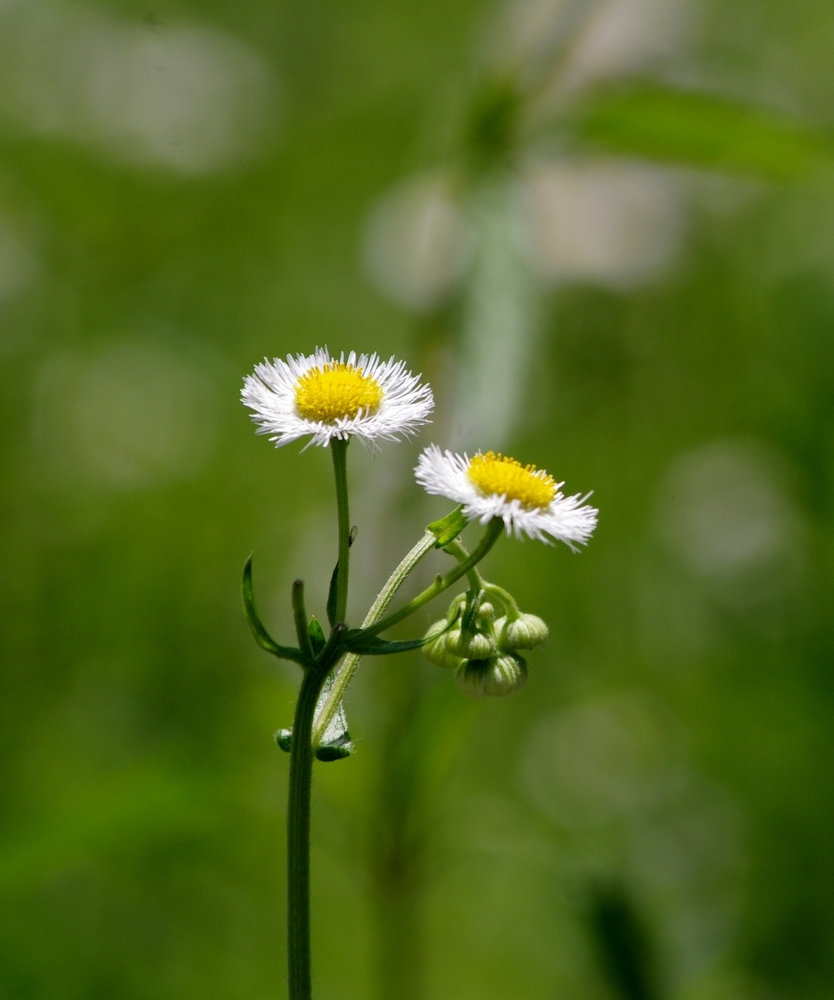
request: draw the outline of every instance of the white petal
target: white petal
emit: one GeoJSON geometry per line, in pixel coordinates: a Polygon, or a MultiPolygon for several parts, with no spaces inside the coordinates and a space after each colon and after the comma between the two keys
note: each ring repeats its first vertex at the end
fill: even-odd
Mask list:
{"type": "Polygon", "coordinates": [[[406,370],[405,363],[392,358],[384,363],[376,354],[356,356],[355,351],[332,359],[327,348],[318,348],[311,356],[287,356],[286,362],[276,358],[257,365],[253,374],[245,378],[241,397],[243,403],[253,411],[252,418],[258,425],[258,433],[267,434],[278,447],[308,435],[310,444],[325,446],[334,438],[346,439],[354,435],[370,446],[377,439],[397,440],[416,432],[417,428],[426,423],[433,408],[433,398],[429,385],[420,385],[419,378],[406,370]],[[310,370],[322,367],[335,360],[360,369],[378,383],[383,393],[379,408],[373,413],[360,412],[354,417],[343,417],[331,423],[304,418],[297,413],[295,390],[299,379],[310,370]]]}
{"type": "Polygon", "coordinates": [[[447,450],[443,452],[435,445],[430,445],[420,456],[415,472],[416,480],[431,494],[444,496],[464,506],[463,513],[469,518],[484,524],[495,518],[503,519],[508,534],[514,534],[519,538],[526,536],[549,544],[553,540],[562,541],[570,547],[587,542],[596,526],[598,511],[583,502],[588,498],[577,495],[568,498],[559,491],[546,508],[527,508],[516,499],[508,500],[502,495],[483,495],[469,477],[470,460],[466,454],[460,455],[447,450]]]}

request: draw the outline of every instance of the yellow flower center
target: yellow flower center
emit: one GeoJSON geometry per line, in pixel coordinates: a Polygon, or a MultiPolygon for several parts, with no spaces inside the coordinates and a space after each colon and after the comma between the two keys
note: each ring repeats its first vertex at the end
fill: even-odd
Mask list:
{"type": "Polygon", "coordinates": [[[488,495],[504,496],[508,501],[517,500],[525,507],[542,509],[548,507],[556,495],[557,485],[552,476],[532,465],[523,466],[516,460],[490,451],[485,454],[478,454],[471,459],[468,471],[470,479],[483,494],[488,495]]]}
{"type": "Polygon", "coordinates": [[[299,378],[295,387],[295,399],[297,411],[301,417],[314,421],[334,423],[341,418],[355,418],[360,411],[368,415],[375,413],[383,399],[383,389],[373,377],[365,375],[362,369],[342,362],[330,362],[322,366],[311,369],[299,378]]]}

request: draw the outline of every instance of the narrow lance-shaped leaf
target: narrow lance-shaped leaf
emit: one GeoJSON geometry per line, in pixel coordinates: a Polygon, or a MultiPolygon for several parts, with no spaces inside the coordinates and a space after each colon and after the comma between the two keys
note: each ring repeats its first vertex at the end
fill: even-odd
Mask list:
{"type": "Polygon", "coordinates": [[[574,127],[579,136],[612,152],[631,154],[654,160],[717,170],[775,181],[793,180],[830,170],[834,165],[834,144],[826,133],[803,126],[784,115],[719,96],[684,91],[646,84],[632,90],[599,93],[586,103],[575,120],[574,127]]]}
{"type": "MultiPolygon", "coordinates": [[[[337,597],[337,588],[339,564],[338,560],[331,576],[326,607],[326,612],[329,624],[332,628],[336,624],[335,620],[337,597]]],[[[353,526],[350,531],[348,538],[348,544],[350,548],[356,539],[358,532],[357,526],[353,526]]]]}
{"type": "Polygon", "coordinates": [[[343,647],[350,652],[361,655],[384,655],[405,652],[420,648],[429,642],[437,639],[438,635],[428,636],[412,640],[390,641],[382,639],[375,635],[366,635],[362,629],[348,631],[343,640],[343,647]]]}
{"type": "Polygon", "coordinates": [[[306,659],[301,651],[293,647],[285,647],[275,642],[269,634],[260,620],[255,607],[252,580],[252,556],[250,555],[244,566],[242,582],[242,597],[244,609],[250,628],[258,644],[265,650],[275,656],[305,665],[306,659]]]}
{"type": "Polygon", "coordinates": [[[321,625],[315,617],[311,616],[308,628],[308,633],[310,638],[313,651],[316,656],[322,651],[326,644],[326,638],[321,625]]]}

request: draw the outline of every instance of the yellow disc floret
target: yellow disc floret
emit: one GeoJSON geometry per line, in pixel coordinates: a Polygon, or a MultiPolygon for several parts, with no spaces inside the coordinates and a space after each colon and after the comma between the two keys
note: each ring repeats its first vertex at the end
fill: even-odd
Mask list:
{"type": "Polygon", "coordinates": [[[383,398],[383,390],[374,378],[364,374],[362,369],[342,362],[331,362],[319,367],[312,368],[300,377],[295,386],[295,403],[299,415],[305,419],[332,424],[341,418],[354,418],[361,412],[369,416],[377,411],[383,398]]]}
{"type": "Polygon", "coordinates": [[[525,508],[540,509],[548,507],[557,494],[557,485],[552,476],[532,465],[522,466],[517,460],[490,451],[485,454],[478,454],[471,459],[468,471],[469,478],[484,495],[504,496],[507,501],[518,500],[525,508]]]}

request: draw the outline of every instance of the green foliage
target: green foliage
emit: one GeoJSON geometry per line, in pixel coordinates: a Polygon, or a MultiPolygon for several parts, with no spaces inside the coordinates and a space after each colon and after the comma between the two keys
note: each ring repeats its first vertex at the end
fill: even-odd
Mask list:
{"type": "Polygon", "coordinates": [[[647,84],[636,88],[599,94],[585,103],[575,121],[576,134],[598,148],[610,152],[775,181],[787,181],[831,175],[834,164],[834,142],[827,132],[801,126],[794,119],[723,97],[647,84]]]}
{"type": "Polygon", "coordinates": [[[293,661],[303,665],[305,661],[304,655],[297,648],[281,646],[273,640],[260,620],[255,607],[252,580],[252,558],[250,554],[244,566],[242,585],[242,596],[244,611],[252,633],[259,646],[266,651],[279,658],[293,661]]]}

